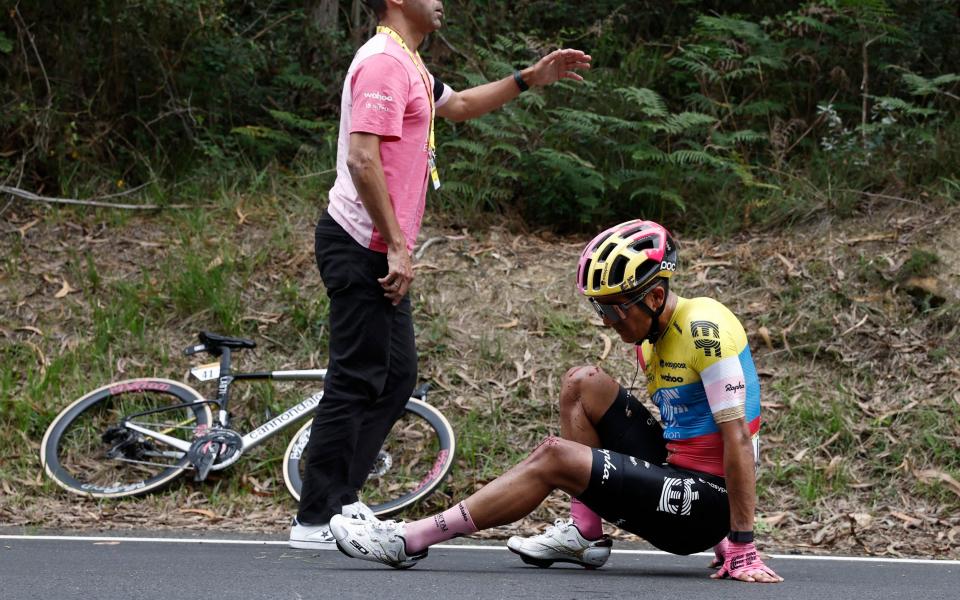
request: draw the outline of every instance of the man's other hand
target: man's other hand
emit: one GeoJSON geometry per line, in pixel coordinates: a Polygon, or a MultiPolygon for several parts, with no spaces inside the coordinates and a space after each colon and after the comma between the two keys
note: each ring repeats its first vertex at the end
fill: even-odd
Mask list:
{"type": "Polygon", "coordinates": [[[523,79],[529,86],[545,86],[553,83],[561,79],[571,79],[577,81],[583,81],[583,77],[575,71],[590,69],[592,57],[579,50],[573,49],[562,49],[551,52],[523,73],[523,79]]]}

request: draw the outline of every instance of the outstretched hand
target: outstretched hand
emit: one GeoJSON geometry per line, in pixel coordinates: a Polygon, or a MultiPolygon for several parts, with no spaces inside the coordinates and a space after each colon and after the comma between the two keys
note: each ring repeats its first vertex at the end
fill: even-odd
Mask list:
{"type": "Polygon", "coordinates": [[[710,566],[718,565],[720,567],[717,573],[710,575],[713,579],[730,578],[746,582],[777,583],[782,582],[783,578],[777,575],[773,570],[766,566],[760,558],[754,543],[737,543],[728,541],[717,545],[714,549],[716,559],[710,566]]]}
{"type": "Polygon", "coordinates": [[[591,65],[591,56],[579,50],[573,49],[561,49],[554,51],[540,59],[536,64],[531,67],[529,72],[524,74],[524,81],[531,86],[545,86],[556,82],[561,79],[571,79],[577,81],[583,81],[583,77],[575,71],[589,69],[591,65]]]}

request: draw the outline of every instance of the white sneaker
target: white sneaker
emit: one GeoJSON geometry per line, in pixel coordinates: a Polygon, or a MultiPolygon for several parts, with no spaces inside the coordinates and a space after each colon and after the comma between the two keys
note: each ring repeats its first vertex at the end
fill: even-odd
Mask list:
{"type": "Polygon", "coordinates": [[[289,545],[291,548],[315,550],[331,550],[335,548],[336,541],[331,531],[328,523],[317,525],[312,525],[300,524],[295,517],[293,520],[289,538],[289,545]]]}
{"type": "Polygon", "coordinates": [[[390,520],[385,521],[350,519],[341,515],[335,515],[330,521],[330,528],[335,538],[338,549],[347,556],[364,560],[380,562],[398,569],[410,568],[427,555],[427,550],[415,555],[408,555],[405,548],[404,523],[390,520]]]}
{"type": "Polygon", "coordinates": [[[370,508],[362,502],[358,500],[357,502],[343,506],[341,513],[344,516],[353,519],[357,519],[369,521],[377,521],[379,520],[370,508]]]}
{"type": "Polygon", "coordinates": [[[605,534],[599,540],[591,541],[584,539],[571,519],[567,520],[558,519],[544,533],[526,538],[514,536],[507,541],[508,549],[520,556],[523,562],[543,568],[549,567],[555,562],[564,562],[577,564],[589,569],[595,569],[605,564],[611,552],[612,540],[605,534]]]}
{"type": "MultiPolygon", "coordinates": [[[[293,548],[306,549],[335,549],[336,541],[330,530],[329,523],[317,525],[310,525],[300,524],[295,517],[292,523],[290,534],[289,546],[293,548]]],[[[341,514],[352,519],[379,521],[370,508],[358,500],[357,502],[342,506],[341,514]]]]}

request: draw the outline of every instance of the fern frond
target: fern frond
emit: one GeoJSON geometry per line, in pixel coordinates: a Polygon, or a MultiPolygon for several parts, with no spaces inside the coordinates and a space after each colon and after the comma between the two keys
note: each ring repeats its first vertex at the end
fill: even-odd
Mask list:
{"type": "Polygon", "coordinates": [[[242,126],[231,129],[231,133],[238,136],[252,140],[264,140],[283,143],[284,144],[294,145],[299,144],[298,140],[283,131],[276,130],[263,126],[242,126]]]}
{"type": "Polygon", "coordinates": [[[511,155],[518,159],[522,158],[522,151],[516,147],[510,144],[501,142],[491,146],[490,151],[491,153],[496,152],[503,152],[511,155]]]}
{"type": "Polygon", "coordinates": [[[744,60],[744,64],[752,66],[765,67],[771,70],[782,70],[788,67],[788,64],[786,60],[780,56],[772,55],[753,55],[748,57],[744,60]]]}
{"type": "Polygon", "coordinates": [[[466,194],[472,191],[472,186],[468,183],[450,179],[444,179],[441,189],[442,190],[447,193],[466,194]]]}
{"type": "Polygon", "coordinates": [[[693,74],[701,77],[711,82],[716,81],[720,78],[720,73],[711,66],[703,62],[696,60],[692,60],[682,57],[675,57],[666,61],[672,66],[681,68],[693,74]]]}
{"type": "Polygon", "coordinates": [[[657,171],[629,169],[621,169],[612,173],[607,176],[608,182],[611,188],[618,189],[626,184],[633,182],[656,180],[661,176],[657,171]]]}
{"type": "Polygon", "coordinates": [[[588,137],[596,137],[600,130],[600,126],[597,122],[597,115],[584,111],[566,108],[550,110],[550,114],[560,117],[554,126],[558,129],[564,131],[569,131],[577,136],[588,137]]]}
{"type": "Polygon", "coordinates": [[[630,195],[631,200],[644,196],[655,198],[659,198],[661,193],[663,190],[658,186],[652,185],[648,185],[635,188],[630,195]]]}
{"type": "Polygon", "coordinates": [[[717,120],[716,117],[707,114],[695,112],[681,112],[670,116],[660,123],[656,123],[651,126],[651,130],[664,132],[671,135],[676,135],[697,128],[703,127],[714,124],[717,120]]]}
{"type": "Polygon", "coordinates": [[[445,162],[441,165],[444,171],[459,172],[475,172],[477,168],[477,164],[474,162],[462,160],[455,160],[457,161],[445,162]]]}
{"type": "Polygon", "coordinates": [[[717,17],[702,15],[697,18],[697,28],[702,33],[716,35],[720,37],[728,37],[732,36],[751,41],[766,40],[767,36],[761,27],[756,23],[731,17],[723,16],[717,17]]]}
{"type": "Polygon", "coordinates": [[[735,81],[760,74],[756,67],[739,67],[723,73],[720,78],[724,81],[735,81]]]}
{"type": "Polygon", "coordinates": [[[442,146],[442,150],[453,149],[459,149],[473,155],[478,158],[486,157],[490,152],[488,147],[480,143],[470,140],[460,138],[446,142],[442,146]]]}
{"type": "Polygon", "coordinates": [[[703,165],[709,165],[721,167],[728,167],[729,163],[703,150],[685,150],[676,150],[667,156],[667,161],[672,164],[682,166],[694,164],[703,165]]]}
{"type": "Polygon", "coordinates": [[[634,161],[639,162],[665,163],[668,159],[668,155],[665,152],[654,146],[642,146],[633,150],[631,156],[634,161]]]}
{"type": "Polygon", "coordinates": [[[666,189],[662,187],[654,185],[648,185],[635,189],[630,196],[631,201],[640,198],[648,198],[660,200],[672,205],[682,212],[686,210],[686,205],[679,193],[673,190],[666,189]]]}
{"type": "Polygon", "coordinates": [[[938,88],[941,86],[953,83],[960,81],[960,75],[949,73],[934,78],[930,80],[931,84],[938,88]]]}
{"type": "Polygon", "coordinates": [[[614,92],[622,96],[629,102],[630,102],[644,114],[651,117],[665,117],[669,114],[666,104],[661,96],[655,92],[647,88],[625,87],[621,88],[616,88],[614,92]]]}
{"type": "Polygon", "coordinates": [[[644,123],[631,121],[615,116],[567,108],[558,108],[550,111],[551,115],[558,116],[561,120],[557,125],[559,129],[568,130],[579,136],[599,133],[602,129],[605,136],[617,131],[638,131],[644,128],[644,123]]]}
{"type": "Polygon", "coordinates": [[[924,96],[943,92],[942,87],[956,82],[960,81],[960,75],[952,73],[942,75],[932,79],[928,79],[913,73],[902,73],[902,79],[909,89],[909,94],[917,96],[924,96]]]}
{"type": "Polygon", "coordinates": [[[787,110],[784,103],[773,100],[759,100],[735,107],[733,111],[734,114],[754,117],[759,116],[766,116],[780,114],[787,110]]]}
{"type": "Polygon", "coordinates": [[[919,107],[908,101],[895,97],[883,96],[881,97],[873,97],[879,107],[889,110],[899,111],[907,115],[925,117],[937,114],[941,111],[931,108],[919,107]]]}
{"type": "Polygon", "coordinates": [[[837,28],[828,23],[808,15],[796,14],[789,17],[789,22],[796,24],[809,29],[815,32],[828,34],[837,37],[841,36],[841,31],[837,28]]]}
{"type": "Polygon", "coordinates": [[[554,172],[554,176],[561,177],[572,186],[580,189],[582,193],[590,190],[602,193],[606,186],[603,175],[596,170],[593,164],[572,152],[563,152],[550,148],[540,148],[534,154],[542,162],[542,172],[547,173],[554,172]]]}
{"type": "Polygon", "coordinates": [[[296,71],[290,71],[282,73],[276,77],[276,81],[290,88],[300,90],[308,90],[320,92],[325,92],[328,88],[322,81],[314,77],[300,73],[298,67],[296,71]]]}
{"type": "Polygon", "coordinates": [[[714,142],[720,146],[727,146],[731,144],[749,144],[767,142],[768,138],[767,134],[754,131],[749,130],[740,130],[728,133],[720,132],[714,132],[713,137],[714,142]]]}
{"type": "Polygon", "coordinates": [[[685,103],[691,108],[695,109],[699,112],[711,114],[722,108],[724,108],[726,105],[701,93],[697,92],[692,94],[687,95],[684,99],[685,103]]]}

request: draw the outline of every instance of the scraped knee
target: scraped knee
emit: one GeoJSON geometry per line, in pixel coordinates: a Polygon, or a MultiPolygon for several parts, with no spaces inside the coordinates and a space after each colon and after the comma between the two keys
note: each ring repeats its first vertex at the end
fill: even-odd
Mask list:
{"type": "Polygon", "coordinates": [[[574,408],[578,404],[582,405],[585,412],[589,415],[601,414],[605,407],[609,405],[619,389],[619,384],[598,366],[582,366],[572,368],[563,376],[560,397],[560,406],[562,411],[574,408]]]}

